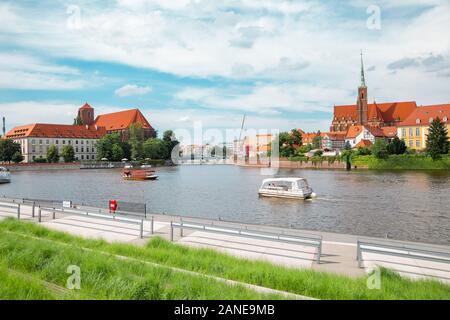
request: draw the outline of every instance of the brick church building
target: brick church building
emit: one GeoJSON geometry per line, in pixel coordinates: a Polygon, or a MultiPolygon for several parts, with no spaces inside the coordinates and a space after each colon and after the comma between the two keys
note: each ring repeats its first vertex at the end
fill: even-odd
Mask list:
{"type": "Polygon", "coordinates": [[[363,59],[361,53],[361,83],[358,89],[358,94],[356,104],[352,105],[342,105],[334,107],[334,115],[330,129],[331,132],[346,132],[351,126],[358,125],[381,128],[384,127],[396,127],[403,121],[411,115],[418,106],[415,101],[409,102],[402,102],[380,103],[374,102],[370,104],[368,102],[368,89],[366,85],[365,79],[363,59]]]}
{"type": "Polygon", "coordinates": [[[97,116],[95,119],[95,110],[86,102],[78,111],[78,120],[81,124],[90,126],[93,125],[99,127],[104,127],[108,133],[121,133],[125,140],[128,129],[134,124],[138,124],[143,130],[145,139],[156,137],[156,132],[139,109],[134,109],[97,116]]]}

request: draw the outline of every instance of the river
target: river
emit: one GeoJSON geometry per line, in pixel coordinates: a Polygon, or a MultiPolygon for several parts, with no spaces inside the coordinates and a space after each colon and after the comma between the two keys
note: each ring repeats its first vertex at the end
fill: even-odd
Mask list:
{"type": "Polygon", "coordinates": [[[70,200],[105,206],[109,198],[131,202],[146,203],[150,212],[199,217],[279,226],[369,236],[386,237],[394,239],[446,244],[450,244],[450,172],[408,171],[396,172],[360,170],[348,172],[341,170],[280,170],[277,176],[297,176],[307,178],[310,185],[318,195],[316,199],[305,201],[259,198],[257,191],[264,177],[258,168],[246,168],[228,165],[205,165],[157,168],[158,181],[139,182],[123,181],[118,170],[70,170],[13,172],[11,185],[0,185],[0,195],[43,199],[70,200]]]}

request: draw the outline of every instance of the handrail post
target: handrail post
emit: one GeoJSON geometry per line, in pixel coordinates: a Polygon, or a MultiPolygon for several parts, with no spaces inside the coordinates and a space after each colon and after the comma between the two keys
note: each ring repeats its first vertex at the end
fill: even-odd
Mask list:
{"type": "Polygon", "coordinates": [[[318,246],[317,259],[317,263],[320,264],[320,262],[322,251],[322,242],[321,240],[318,246]]]}
{"type": "Polygon", "coordinates": [[[184,236],[183,227],[183,222],[181,216],[180,219],[180,237],[182,238],[184,236]]]}
{"type": "Polygon", "coordinates": [[[144,220],[141,220],[140,229],[140,237],[142,240],[143,236],[143,228],[144,220]]]}
{"type": "Polygon", "coordinates": [[[20,203],[19,205],[18,203],[17,212],[17,219],[20,220],[20,215],[21,211],[20,213],[21,207],[20,203]]]}
{"type": "Polygon", "coordinates": [[[40,206],[39,205],[38,214],[38,222],[40,223],[42,220],[42,210],[40,206]]]}
{"type": "Polygon", "coordinates": [[[173,227],[173,223],[171,220],[170,225],[170,239],[172,243],[174,240],[173,232],[174,233],[173,227]]]}
{"type": "Polygon", "coordinates": [[[151,219],[151,233],[153,236],[154,232],[154,216],[152,216],[151,219]]]}
{"type": "Polygon", "coordinates": [[[53,210],[53,216],[52,214],[53,221],[56,217],[56,209],[53,210]]]}
{"type": "Polygon", "coordinates": [[[362,262],[362,254],[360,245],[360,241],[358,239],[357,244],[357,257],[358,265],[361,269],[363,267],[362,262]]]}
{"type": "Polygon", "coordinates": [[[35,201],[33,201],[32,208],[32,218],[36,217],[35,216],[35,201]]]}

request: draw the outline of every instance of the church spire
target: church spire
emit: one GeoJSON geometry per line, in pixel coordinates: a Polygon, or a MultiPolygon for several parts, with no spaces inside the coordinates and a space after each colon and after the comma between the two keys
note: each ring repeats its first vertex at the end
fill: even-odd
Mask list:
{"type": "Polygon", "coordinates": [[[361,87],[366,87],[365,78],[364,70],[363,55],[363,54],[361,49],[361,87]]]}

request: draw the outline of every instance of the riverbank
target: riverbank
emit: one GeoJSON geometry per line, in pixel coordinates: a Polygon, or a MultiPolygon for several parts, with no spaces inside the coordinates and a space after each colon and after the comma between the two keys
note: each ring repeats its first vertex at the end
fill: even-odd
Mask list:
{"type": "Polygon", "coordinates": [[[444,155],[441,160],[433,161],[429,156],[418,154],[406,154],[402,155],[391,155],[386,159],[378,159],[373,156],[356,156],[352,158],[352,168],[365,169],[388,170],[450,170],[450,156],[444,155]]]}
{"type": "Polygon", "coordinates": [[[322,299],[450,299],[450,291],[447,285],[433,281],[414,281],[402,278],[387,269],[381,269],[381,288],[377,290],[368,289],[366,276],[355,279],[311,270],[280,267],[263,261],[253,261],[236,258],[213,250],[199,249],[172,244],[160,238],[154,238],[143,246],[119,243],[112,244],[101,240],[88,240],[48,229],[34,224],[8,219],[0,223],[0,236],[3,246],[0,252],[0,279],[16,277],[17,281],[8,280],[0,290],[0,297],[6,299],[175,299],[271,299],[308,297],[322,299]],[[67,281],[67,260],[71,265],[82,266],[82,282],[80,290],[67,290],[65,286],[67,281]]]}

